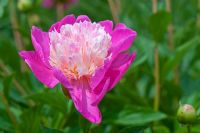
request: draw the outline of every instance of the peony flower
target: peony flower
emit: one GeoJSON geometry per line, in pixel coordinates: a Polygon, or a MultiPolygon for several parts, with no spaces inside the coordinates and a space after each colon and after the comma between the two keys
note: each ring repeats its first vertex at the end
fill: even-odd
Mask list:
{"type": "Polygon", "coordinates": [[[136,32],[120,23],[116,25],[114,29],[112,21],[107,20],[99,22],[92,22],[87,16],[83,15],[77,17],[76,19],[73,15],[69,15],[51,26],[48,32],[44,32],[38,28],[33,26],[31,33],[32,41],[35,51],[21,51],[20,55],[29,66],[38,80],[50,88],[52,88],[59,83],[61,83],[69,93],[71,98],[72,99],[76,109],[87,119],[91,122],[97,124],[101,122],[101,113],[98,107],[98,105],[107,92],[108,92],[118,83],[133,61],[136,54],[135,52],[132,53],[126,52],[131,46],[136,36],[136,32]]]}
{"type": "Polygon", "coordinates": [[[55,6],[57,2],[58,3],[59,2],[64,4],[66,8],[67,7],[69,7],[67,6],[73,4],[77,2],[77,0],[43,0],[42,2],[42,6],[46,8],[50,8],[55,6]]]}

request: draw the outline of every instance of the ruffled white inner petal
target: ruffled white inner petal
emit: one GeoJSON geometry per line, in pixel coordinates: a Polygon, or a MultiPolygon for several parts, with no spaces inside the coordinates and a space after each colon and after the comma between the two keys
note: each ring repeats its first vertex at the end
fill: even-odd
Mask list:
{"type": "Polygon", "coordinates": [[[51,32],[49,32],[50,42],[50,56],[49,61],[52,66],[57,68],[61,70],[68,78],[73,79],[77,79],[83,76],[92,76],[97,68],[103,65],[106,58],[108,58],[108,50],[110,47],[111,41],[111,37],[104,29],[100,24],[88,22],[89,21],[83,21],[85,22],[76,23],[72,25],[68,24],[62,26],[59,33],[55,30],[51,32]]]}

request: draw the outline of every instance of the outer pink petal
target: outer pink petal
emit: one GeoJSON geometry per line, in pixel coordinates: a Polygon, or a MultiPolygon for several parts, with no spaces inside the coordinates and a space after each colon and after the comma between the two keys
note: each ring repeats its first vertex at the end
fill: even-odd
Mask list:
{"type": "Polygon", "coordinates": [[[89,90],[90,89],[88,83],[83,83],[85,82],[81,83],[80,82],[79,86],[76,87],[78,88],[73,89],[75,90],[70,93],[70,94],[74,102],[76,109],[86,118],[91,122],[97,124],[99,124],[100,123],[102,118],[101,113],[96,105],[92,105],[93,102],[96,98],[92,91],[91,93],[89,90]]]}
{"type": "Polygon", "coordinates": [[[54,75],[62,84],[63,85],[68,89],[68,91],[72,90],[73,88],[72,84],[70,84],[70,82],[61,71],[55,68],[53,70],[54,75]]]}
{"type": "Polygon", "coordinates": [[[92,105],[96,106],[95,105],[97,106],[103,98],[107,92],[110,82],[110,78],[104,78],[94,90],[93,92],[96,94],[95,101],[93,101],[92,105]]]}
{"type": "Polygon", "coordinates": [[[127,29],[126,25],[122,23],[118,23],[115,27],[114,31],[115,29],[115,31],[121,29],[127,29]]]}
{"type": "Polygon", "coordinates": [[[116,59],[116,60],[113,61],[112,64],[104,76],[104,77],[98,85],[94,90],[94,92],[97,96],[96,101],[94,101],[93,105],[98,105],[98,104],[102,99],[106,93],[112,89],[119,81],[127,70],[133,61],[135,57],[136,53],[134,52],[133,54],[123,53],[119,54],[116,59]]]}
{"type": "Polygon", "coordinates": [[[85,81],[83,80],[77,81],[71,81],[69,82],[66,77],[65,77],[61,71],[57,70],[55,70],[54,73],[55,77],[62,83],[69,92],[72,99],[77,110],[87,119],[91,122],[94,123],[99,124],[101,121],[101,113],[96,105],[94,106],[91,104],[96,100],[96,96],[93,92],[92,94],[89,84],[85,81]]]}
{"type": "Polygon", "coordinates": [[[31,34],[32,42],[37,54],[39,55],[41,59],[45,64],[45,65],[50,66],[48,60],[50,53],[49,38],[48,33],[42,31],[38,28],[34,26],[33,25],[31,32],[31,34]]]}
{"type": "Polygon", "coordinates": [[[127,52],[122,52],[124,53],[120,53],[117,57],[112,63],[111,67],[109,68],[116,69],[117,69],[131,61],[131,60],[135,58],[136,54],[136,52],[134,52],[131,54],[127,52]]]}
{"type": "Polygon", "coordinates": [[[122,77],[127,70],[134,59],[136,54],[135,52],[132,54],[122,53],[117,56],[116,60],[113,61],[112,64],[109,69],[104,76],[104,78],[98,85],[94,90],[94,93],[97,95],[96,100],[97,101],[94,101],[93,105],[98,105],[99,103],[107,92],[111,90],[118,82],[122,77]]]}
{"type": "Polygon", "coordinates": [[[104,62],[104,66],[101,67],[96,70],[94,76],[93,75],[89,83],[91,88],[92,88],[92,90],[97,87],[97,86],[101,81],[104,77],[112,62],[113,61],[107,58],[104,62]]]}
{"type": "Polygon", "coordinates": [[[105,28],[105,31],[111,35],[113,31],[112,32],[113,26],[113,22],[109,20],[104,20],[106,21],[100,21],[99,24],[105,28]]]}
{"type": "Polygon", "coordinates": [[[87,21],[91,22],[90,18],[88,16],[84,15],[81,15],[79,16],[78,17],[76,20],[76,23],[87,21]]]}
{"type": "Polygon", "coordinates": [[[116,54],[117,54],[124,51],[128,50],[132,44],[134,39],[136,38],[137,34],[136,32],[130,29],[126,28],[127,29],[122,29],[114,30],[114,31],[111,36],[112,36],[111,42],[112,42],[110,50],[111,53],[116,54]]]}
{"type": "Polygon", "coordinates": [[[59,32],[60,32],[60,29],[62,25],[69,24],[74,24],[76,20],[75,16],[73,15],[68,15],[66,16],[61,20],[57,22],[50,27],[49,31],[55,30],[59,32]]]}
{"type": "Polygon", "coordinates": [[[92,104],[94,105],[98,105],[98,104],[104,96],[105,95],[107,91],[111,90],[118,82],[124,74],[132,62],[135,56],[135,52],[131,55],[126,53],[123,53],[123,51],[127,50],[131,45],[136,35],[136,32],[132,31],[131,29],[127,29],[125,25],[121,24],[118,24],[115,29],[114,33],[110,35],[113,35],[112,42],[117,44],[111,48],[112,58],[109,62],[103,64],[107,65],[106,69],[100,69],[95,73],[94,77],[92,77],[91,81],[90,85],[91,83],[92,88],[94,88],[94,92],[97,96],[96,101],[92,104]],[[116,41],[120,40],[119,41],[119,42],[116,41]],[[108,65],[107,64],[107,63],[110,64],[108,65]],[[109,84],[109,85],[106,84],[110,83],[109,84]],[[111,63],[111,67],[110,65],[111,63]]]}
{"type": "Polygon", "coordinates": [[[110,83],[108,91],[110,91],[119,81],[128,69],[130,65],[131,65],[135,58],[136,54],[136,52],[132,53],[134,54],[127,54],[123,53],[119,54],[115,61],[112,64],[105,77],[109,77],[110,79],[110,83]]]}
{"type": "Polygon", "coordinates": [[[55,78],[51,69],[47,68],[41,60],[37,53],[33,51],[22,51],[21,50],[20,55],[25,61],[29,66],[38,80],[50,88],[52,88],[57,84],[58,84],[59,81],[55,78]]]}

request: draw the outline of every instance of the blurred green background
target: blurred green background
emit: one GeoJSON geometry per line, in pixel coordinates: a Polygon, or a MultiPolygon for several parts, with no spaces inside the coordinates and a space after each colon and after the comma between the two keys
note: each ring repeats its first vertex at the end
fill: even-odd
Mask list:
{"type": "MultiPolygon", "coordinates": [[[[199,114],[200,110],[200,25],[200,0],[168,0],[158,0],[157,5],[154,9],[154,14],[152,7],[156,4],[149,0],[81,0],[65,9],[64,14],[72,14],[79,15],[84,14],[89,16],[92,21],[99,21],[108,19],[118,21],[124,23],[129,27],[137,31],[138,35],[130,51],[137,50],[137,58],[123,78],[112,91],[108,93],[102,101],[99,106],[103,116],[102,123],[98,125],[91,124],[80,115],[74,107],[72,102],[65,97],[59,85],[53,89],[48,89],[36,79],[28,67],[24,65],[18,54],[19,50],[33,50],[31,42],[30,30],[32,25],[36,25],[45,31],[47,31],[51,25],[57,21],[59,17],[56,7],[50,8],[41,7],[41,0],[0,0],[0,132],[45,133],[58,133],[62,132],[71,133],[139,133],[183,133],[187,132],[186,127],[181,125],[177,122],[176,113],[180,103],[188,103],[194,106],[199,114]],[[159,103],[155,105],[155,99],[158,99],[159,103]]],[[[200,126],[197,121],[192,127],[192,133],[200,133],[200,126]]]]}

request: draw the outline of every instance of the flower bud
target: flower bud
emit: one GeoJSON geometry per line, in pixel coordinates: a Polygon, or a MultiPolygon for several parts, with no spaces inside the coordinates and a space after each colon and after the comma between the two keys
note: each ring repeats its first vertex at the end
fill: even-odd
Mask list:
{"type": "Polygon", "coordinates": [[[32,7],[32,3],[33,5],[32,0],[19,0],[17,4],[19,10],[23,11],[27,11],[31,9],[32,7]]]}
{"type": "Polygon", "coordinates": [[[40,17],[36,14],[30,14],[29,13],[28,18],[29,25],[35,25],[40,22],[40,17]]]}
{"type": "Polygon", "coordinates": [[[178,110],[177,114],[177,118],[180,123],[183,124],[191,124],[195,122],[197,117],[196,112],[197,111],[193,108],[194,107],[188,104],[184,104],[186,105],[181,105],[178,110]]]}

